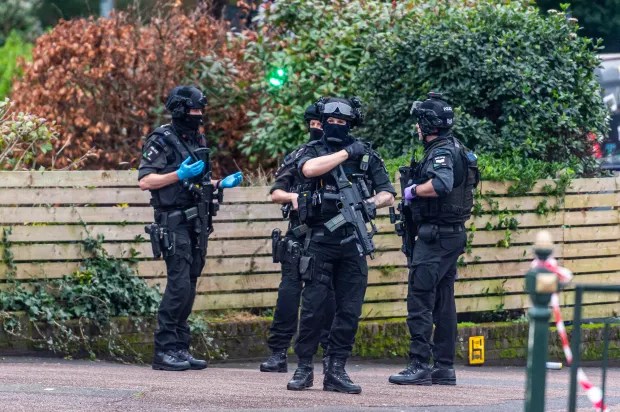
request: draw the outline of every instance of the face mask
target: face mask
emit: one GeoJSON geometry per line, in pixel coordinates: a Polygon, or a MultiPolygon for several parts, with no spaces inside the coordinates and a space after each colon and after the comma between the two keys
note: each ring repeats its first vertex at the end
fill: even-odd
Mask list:
{"type": "Polygon", "coordinates": [[[202,115],[188,115],[185,122],[188,127],[192,129],[197,131],[199,127],[203,122],[203,120],[202,115]]]}
{"type": "Polygon", "coordinates": [[[349,125],[343,125],[331,124],[324,121],[323,128],[324,134],[328,141],[332,141],[338,143],[345,144],[348,142],[354,140],[349,137],[349,125]]]}
{"type": "Polygon", "coordinates": [[[181,119],[173,119],[173,126],[183,135],[194,136],[198,131],[199,126],[203,123],[202,115],[188,115],[181,119]]]}
{"type": "Polygon", "coordinates": [[[310,133],[310,140],[312,141],[321,139],[323,135],[323,130],[316,128],[310,128],[309,135],[310,133]]]}

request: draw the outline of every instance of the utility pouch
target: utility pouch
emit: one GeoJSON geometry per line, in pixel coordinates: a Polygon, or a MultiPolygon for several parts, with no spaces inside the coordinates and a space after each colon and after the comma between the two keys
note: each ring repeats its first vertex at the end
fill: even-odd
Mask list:
{"type": "Polygon", "coordinates": [[[311,200],[311,191],[304,191],[299,194],[298,199],[298,211],[300,222],[305,223],[308,217],[309,210],[308,210],[311,200]]]}
{"type": "Polygon", "coordinates": [[[145,233],[149,234],[151,244],[154,257],[159,260],[162,254],[160,242],[160,227],[157,223],[153,223],[145,226],[145,233]]]}
{"type": "Polygon", "coordinates": [[[301,280],[308,282],[308,281],[312,281],[314,269],[314,256],[302,255],[299,260],[299,272],[301,280]]]}
{"type": "Polygon", "coordinates": [[[273,263],[280,263],[280,257],[281,255],[278,250],[279,246],[281,242],[281,231],[278,227],[272,230],[271,238],[272,240],[272,257],[273,263]]]}
{"type": "Polygon", "coordinates": [[[199,212],[198,211],[198,207],[194,206],[194,207],[184,210],[183,213],[185,220],[190,221],[198,217],[199,212]]]}
{"type": "Polygon", "coordinates": [[[161,238],[160,236],[161,241],[161,245],[162,251],[164,258],[172,256],[175,254],[175,233],[170,231],[166,228],[161,228],[161,238]]]}
{"type": "Polygon", "coordinates": [[[418,237],[423,241],[427,243],[433,243],[437,240],[439,233],[439,229],[437,225],[431,224],[423,224],[419,226],[418,233],[418,237]]]}

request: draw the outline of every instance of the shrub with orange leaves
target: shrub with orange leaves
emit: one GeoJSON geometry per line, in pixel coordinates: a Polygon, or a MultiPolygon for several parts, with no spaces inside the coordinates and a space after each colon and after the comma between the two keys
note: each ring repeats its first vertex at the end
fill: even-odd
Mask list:
{"type": "MultiPolygon", "coordinates": [[[[188,15],[179,6],[171,6],[147,22],[130,13],[119,13],[107,18],[62,21],[51,31],[38,39],[34,48],[32,62],[23,64],[24,76],[14,84],[11,96],[18,108],[43,117],[56,123],[62,137],[54,149],[64,148],[64,154],[70,158],[78,158],[90,149],[96,154],[84,164],[87,169],[138,167],[142,139],[153,127],[169,121],[164,116],[163,103],[169,90],[176,85],[188,83],[203,85],[216,84],[220,80],[208,78],[212,73],[226,79],[229,96],[211,96],[217,103],[213,109],[206,109],[212,124],[207,131],[220,156],[215,157],[216,166],[222,155],[236,156],[238,164],[245,164],[235,146],[247,127],[246,112],[256,104],[245,85],[252,82],[256,71],[242,59],[244,44],[243,36],[230,37],[225,23],[211,18],[207,10],[199,9],[188,15]]],[[[205,90],[209,96],[213,91],[205,90]]]]}

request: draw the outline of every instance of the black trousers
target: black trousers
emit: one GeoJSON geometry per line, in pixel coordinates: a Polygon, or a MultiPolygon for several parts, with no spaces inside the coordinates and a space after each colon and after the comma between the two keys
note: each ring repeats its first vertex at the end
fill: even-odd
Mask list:
{"type": "MultiPolygon", "coordinates": [[[[269,347],[273,351],[287,349],[294,335],[297,331],[298,323],[300,300],[303,283],[300,278],[297,271],[292,266],[295,262],[283,261],[281,265],[282,276],[278,291],[278,295],[272,324],[267,342],[269,347]]],[[[321,326],[320,343],[323,349],[323,354],[327,351],[329,334],[333,320],[336,306],[333,290],[330,290],[324,306],[324,320],[321,326]]]]}
{"type": "Polygon", "coordinates": [[[336,309],[329,336],[327,354],[334,357],[345,358],[350,356],[354,342],[367,284],[368,270],[366,258],[359,256],[355,242],[350,242],[344,245],[340,245],[336,243],[320,243],[312,240],[307,251],[314,257],[312,278],[304,282],[302,293],[302,305],[299,328],[299,332],[295,346],[295,352],[299,358],[311,358],[317,351],[325,314],[324,308],[333,289],[335,296],[336,309]]]}
{"type": "Polygon", "coordinates": [[[408,312],[407,323],[411,338],[409,358],[429,364],[431,354],[436,365],[444,367],[452,367],[454,362],[457,327],[456,311],[454,293],[454,285],[457,273],[457,259],[463,253],[466,242],[466,234],[464,230],[459,232],[440,232],[436,239],[422,239],[418,237],[414,249],[412,263],[409,274],[407,305],[408,312]],[[435,327],[433,336],[433,323],[435,327]],[[431,334],[433,338],[431,343],[431,334]]]}
{"type": "Polygon", "coordinates": [[[185,224],[173,229],[175,246],[175,254],[165,257],[167,272],[167,283],[158,312],[158,326],[154,335],[155,351],[161,351],[185,349],[189,349],[191,335],[187,319],[191,313],[196,293],[197,280],[204,268],[206,253],[197,248],[198,240],[192,226],[185,224]]]}

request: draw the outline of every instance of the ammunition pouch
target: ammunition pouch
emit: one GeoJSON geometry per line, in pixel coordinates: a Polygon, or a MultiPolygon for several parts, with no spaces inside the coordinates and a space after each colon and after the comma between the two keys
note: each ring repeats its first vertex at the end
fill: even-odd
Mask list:
{"type": "Polygon", "coordinates": [[[298,201],[297,217],[300,223],[302,224],[306,223],[314,218],[320,217],[322,213],[321,211],[323,200],[322,194],[318,191],[303,191],[299,193],[297,201],[298,201]]]}
{"type": "Polygon", "coordinates": [[[304,191],[299,193],[298,200],[298,213],[300,222],[305,223],[308,219],[310,213],[311,207],[311,191],[304,191]]]}
{"type": "Polygon", "coordinates": [[[333,268],[332,264],[324,262],[317,262],[314,256],[302,255],[299,260],[299,271],[301,280],[308,282],[312,282],[316,281],[323,284],[330,286],[332,281],[331,275],[333,268]],[[323,272],[329,273],[327,275],[323,272]]]}
{"type": "Polygon", "coordinates": [[[308,282],[312,281],[314,272],[314,256],[304,254],[299,258],[299,273],[301,280],[308,282]]]}
{"type": "Polygon", "coordinates": [[[300,238],[304,235],[309,231],[309,226],[305,224],[301,224],[292,228],[291,230],[293,234],[296,238],[300,238]]]}

